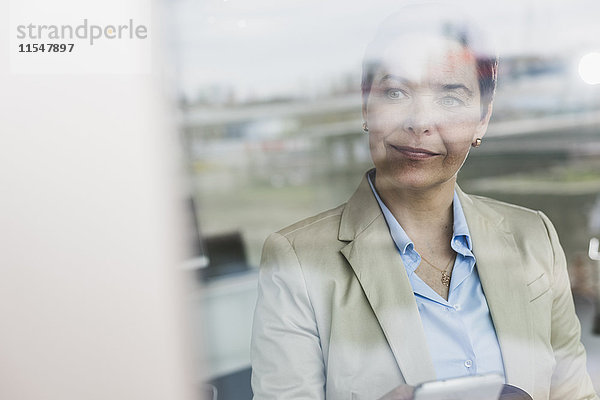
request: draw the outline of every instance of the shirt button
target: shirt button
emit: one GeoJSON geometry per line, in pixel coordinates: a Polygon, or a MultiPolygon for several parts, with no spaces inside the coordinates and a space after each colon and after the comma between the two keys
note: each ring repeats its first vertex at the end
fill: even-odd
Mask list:
{"type": "Polygon", "coordinates": [[[461,308],[460,304],[456,304],[453,306],[455,310],[459,311],[461,308]]]}
{"type": "Polygon", "coordinates": [[[466,360],[464,363],[465,367],[470,368],[472,367],[472,362],[473,364],[472,360],[466,360]]]}

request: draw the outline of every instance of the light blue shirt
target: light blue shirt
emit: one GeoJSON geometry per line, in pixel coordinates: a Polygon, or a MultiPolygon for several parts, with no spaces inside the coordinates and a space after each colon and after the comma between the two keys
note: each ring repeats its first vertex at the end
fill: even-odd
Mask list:
{"type": "Polygon", "coordinates": [[[489,373],[498,373],[504,376],[504,368],[499,345],[486,300],[475,265],[476,260],[472,250],[472,245],[466,220],[458,196],[454,193],[453,207],[454,219],[451,246],[457,254],[453,269],[447,301],[426,284],[415,272],[422,259],[415,249],[413,243],[395,218],[380,198],[369,175],[369,183],[383,213],[393,239],[400,254],[414,293],[428,345],[438,379],[489,373]]]}

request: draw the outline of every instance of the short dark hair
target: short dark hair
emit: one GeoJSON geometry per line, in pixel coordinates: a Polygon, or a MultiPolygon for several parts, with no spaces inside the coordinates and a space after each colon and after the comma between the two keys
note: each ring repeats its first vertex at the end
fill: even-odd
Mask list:
{"type": "Polygon", "coordinates": [[[365,105],[369,96],[374,76],[380,66],[380,54],[393,39],[405,33],[425,32],[434,33],[459,43],[471,52],[475,58],[480,92],[481,106],[481,118],[485,117],[488,111],[488,107],[494,99],[497,81],[498,56],[483,33],[473,21],[469,20],[453,6],[450,10],[449,6],[435,3],[430,4],[405,6],[402,10],[389,16],[380,26],[376,35],[367,47],[363,61],[361,89],[363,102],[365,105]],[[423,19],[437,16],[435,23],[423,19]]]}

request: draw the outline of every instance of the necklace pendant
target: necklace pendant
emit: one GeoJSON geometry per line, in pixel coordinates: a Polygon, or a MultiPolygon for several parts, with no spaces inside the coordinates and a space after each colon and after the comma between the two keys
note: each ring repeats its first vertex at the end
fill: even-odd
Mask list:
{"type": "Polygon", "coordinates": [[[450,275],[448,275],[444,270],[442,273],[441,282],[444,286],[449,287],[451,279],[450,275]]]}

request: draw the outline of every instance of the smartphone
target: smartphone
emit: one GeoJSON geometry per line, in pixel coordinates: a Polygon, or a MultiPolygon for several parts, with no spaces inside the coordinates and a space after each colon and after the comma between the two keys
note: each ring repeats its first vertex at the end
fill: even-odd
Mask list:
{"type": "Polygon", "coordinates": [[[476,375],[422,383],[415,388],[414,396],[414,400],[498,400],[501,393],[504,382],[504,378],[497,374],[487,374],[485,375],[476,375]]]}

